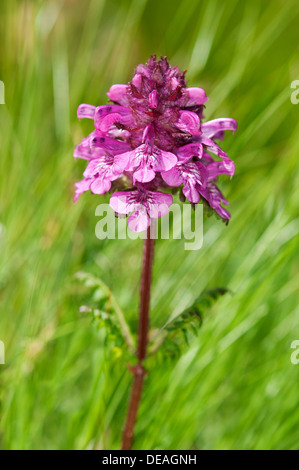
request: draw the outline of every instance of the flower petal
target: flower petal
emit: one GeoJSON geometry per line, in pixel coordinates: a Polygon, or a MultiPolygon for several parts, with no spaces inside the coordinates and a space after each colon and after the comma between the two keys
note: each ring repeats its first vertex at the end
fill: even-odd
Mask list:
{"type": "Polygon", "coordinates": [[[116,213],[123,214],[127,214],[133,211],[135,207],[134,201],[132,201],[130,196],[132,196],[133,191],[129,192],[130,191],[126,192],[125,191],[121,192],[117,192],[113,193],[110,199],[109,205],[116,213]]]}
{"type": "Polygon", "coordinates": [[[183,179],[180,172],[177,167],[173,167],[172,169],[166,172],[161,172],[161,175],[166,184],[167,184],[172,187],[176,187],[180,186],[183,182],[183,179]]]}
{"type": "Polygon", "coordinates": [[[98,158],[100,156],[105,154],[104,150],[99,148],[97,149],[92,149],[88,146],[84,145],[82,143],[75,147],[75,149],[73,155],[75,159],[79,158],[90,161],[91,160],[98,158]]]}
{"type": "Polygon", "coordinates": [[[85,118],[94,119],[94,118],[96,107],[91,105],[85,104],[81,104],[78,108],[77,113],[77,117],[80,119],[85,118]]]}
{"type": "Polygon", "coordinates": [[[132,80],[132,83],[134,86],[135,87],[139,90],[141,89],[142,83],[142,74],[138,73],[137,73],[133,76],[132,80]]]}
{"type": "Polygon", "coordinates": [[[146,230],[150,225],[150,218],[147,213],[146,210],[138,210],[138,209],[134,211],[134,213],[128,218],[127,222],[130,229],[134,232],[142,232],[146,230]]]}
{"type": "Polygon", "coordinates": [[[177,150],[177,154],[180,161],[187,161],[194,157],[202,158],[203,152],[203,145],[198,142],[194,142],[196,143],[191,143],[184,146],[178,148],[177,150]]]}
{"type": "Polygon", "coordinates": [[[179,111],[179,117],[176,123],[175,124],[181,131],[186,132],[192,135],[197,136],[201,135],[200,126],[200,120],[198,116],[194,112],[190,111],[179,111]]]}
{"type": "Polygon", "coordinates": [[[94,180],[90,186],[90,190],[95,194],[103,195],[104,194],[111,189],[111,182],[109,179],[101,177],[99,177],[94,180]]]}
{"type": "Polygon", "coordinates": [[[125,170],[129,170],[131,171],[133,169],[131,163],[131,161],[135,154],[134,155],[134,151],[130,151],[128,152],[122,153],[115,156],[114,161],[114,165],[118,168],[123,171],[125,170]]]}
{"type": "Polygon", "coordinates": [[[123,122],[123,118],[124,117],[119,114],[115,113],[112,113],[108,115],[97,121],[95,121],[95,125],[96,129],[100,130],[101,132],[106,133],[113,127],[116,122],[121,123],[123,122]]]}
{"type": "Polygon", "coordinates": [[[155,202],[159,204],[166,204],[169,206],[172,204],[173,200],[173,199],[172,195],[168,193],[156,192],[151,191],[150,193],[149,191],[149,196],[152,200],[153,198],[155,202]]]}
{"type": "Polygon", "coordinates": [[[121,141],[116,140],[110,137],[104,135],[103,133],[98,132],[93,134],[92,138],[90,140],[90,147],[93,148],[101,148],[106,150],[112,154],[113,155],[126,152],[130,149],[130,145],[127,142],[121,141]]]}
{"type": "Polygon", "coordinates": [[[95,160],[90,161],[87,166],[83,174],[85,178],[92,177],[94,177],[95,173],[98,172],[98,169],[101,165],[101,160],[97,159],[93,159],[95,160]]]}
{"type": "Polygon", "coordinates": [[[215,162],[208,164],[207,168],[208,174],[208,181],[210,181],[214,180],[221,174],[227,174],[231,176],[231,178],[234,174],[235,168],[234,162],[231,160],[227,158],[226,157],[223,161],[215,162]]]}
{"type": "Polygon", "coordinates": [[[237,127],[237,123],[234,119],[226,118],[221,118],[223,119],[218,119],[212,120],[202,124],[202,128],[203,136],[208,137],[206,138],[211,138],[215,137],[218,132],[221,132],[225,130],[230,130],[234,132],[236,131],[237,127]]]}
{"type": "Polygon", "coordinates": [[[127,95],[128,85],[118,84],[112,86],[107,94],[107,95],[111,101],[118,103],[125,106],[128,105],[128,99],[127,95]]]}
{"type": "Polygon", "coordinates": [[[189,99],[188,100],[186,106],[191,106],[202,105],[207,101],[210,99],[206,96],[205,90],[196,87],[192,87],[186,89],[187,94],[189,99]]]}
{"type": "Polygon", "coordinates": [[[76,183],[75,184],[76,189],[74,198],[74,202],[76,202],[81,194],[86,191],[90,189],[91,182],[93,181],[93,178],[84,178],[84,179],[76,183]]]}
{"type": "Polygon", "coordinates": [[[228,220],[231,218],[231,214],[224,208],[220,205],[214,209],[216,210],[216,211],[223,219],[228,220]]]}
{"type": "Polygon", "coordinates": [[[158,93],[156,89],[149,94],[149,107],[152,109],[156,109],[158,105],[158,93]]]}
{"type": "Polygon", "coordinates": [[[155,177],[155,171],[150,168],[146,166],[141,167],[141,168],[134,172],[134,184],[137,180],[139,182],[146,183],[152,181],[155,177]]]}
{"type": "Polygon", "coordinates": [[[103,132],[107,132],[110,128],[115,122],[119,122],[125,126],[134,125],[134,121],[130,109],[122,106],[116,105],[104,105],[96,108],[95,117],[94,116],[95,122],[95,128],[103,132]]]}
{"type": "Polygon", "coordinates": [[[221,206],[221,203],[228,205],[228,201],[225,199],[223,195],[219,189],[215,184],[211,183],[208,184],[206,188],[204,188],[200,187],[199,190],[201,195],[206,199],[209,204],[222,218],[227,220],[231,217],[229,213],[226,209],[221,206]]]}
{"type": "Polygon", "coordinates": [[[192,203],[198,203],[200,199],[199,190],[198,192],[197,185],[195,184],[190,183],[192,182],[188,182],[184,185],[183,189],[183,193],[188,200],[192,203]]]}
{"type": "Polygon", "coordinates": [[[150,217],[154,218],[158,218],[163,216],[167,214],[171,205],[173,201],[173,196],[167,193],[153,192],[149,192],[148,197],[147,203],[146,204],[150,217]]]}
{"type": "Polygon", "coordinates": [[[177,157],[173,153],[164,151],[159,149],[160,150],[156,157],[156,158],[153,164],[153,169],[156,171],[167,171],[174,167],[176,165],[177,161],[177,157]]]}
{"type": "Polygon", "coordinates": [[[202,136],[199,139],[202,144],[206,146],[206,150],[222,158],[227,157],[227,153],[226,153],[212,140],[202,136]]]}
{"type": "Polygon", "coordinates": [[[107,104],[109,105],[102,105],[97,107],[95,113],[95,120],[99,120],[110,114],[117,113],[115,114],[126,115],[131,114],[130,109],[124,106],[111,104],[107,104]]]}

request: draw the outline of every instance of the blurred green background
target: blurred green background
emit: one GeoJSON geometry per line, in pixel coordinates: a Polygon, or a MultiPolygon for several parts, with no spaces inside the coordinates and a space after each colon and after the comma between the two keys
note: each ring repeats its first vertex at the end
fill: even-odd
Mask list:
{"type": "Polygon", "coordinates": [[[226,0],[195,1],[191,0],[54,0],[48,1],[2,0],[0,26],[0,78],[5,84],[5,105],[0,105],[0,157],[1,173],[0,232],[1,261],[0,280],[0,338],[6,345],[6,365],[0,365],[0,449],[118,449],[132,379],[121,358],[110,359],[102,332],[78,312],[81,300],[74,274],[80,269],[100,276],[111,288],[132,327],[136,327],[142,242],[129,240],[98,240],[95,236],[95,207],[105,199],[87,193],[73,205],[73,184],[80,179],[86,163],[72,159],[73,146],[92,130],[92,122],[77,122],[76,108],[82,102],[98,105],[107,102],[106,93],[112,83],[127,83],[139,62],[145,62],[152,53],[167,55],[172,64],[188,70],[189,85],[204,87],[209,98],[205,118],[234,117],[239,125],[236,135],[228,135],[222,146],[236,163],[236,174],[232,181],[223,176],[220,186],[230,201],[231,222],[228,227],[213,217],[204,221],[204,244],[200,251],[184,251],[184,240],[157,241],[152,302],[152,326],[157,327],[189,305],[202,290],[221,285],[229,287],[235,294],[222,297],[206,316],[199,335],[177,360],[161,362],[152,367],[147,379],[136,432],[135,449],[299,449],[298,402],[299,365],[291,364],[291,342],[299,338],[298,265],[298,199],[299,107],[291,103],[291,82],[299,78],[298,35],[299,3],[295,0],[226,0]]]}

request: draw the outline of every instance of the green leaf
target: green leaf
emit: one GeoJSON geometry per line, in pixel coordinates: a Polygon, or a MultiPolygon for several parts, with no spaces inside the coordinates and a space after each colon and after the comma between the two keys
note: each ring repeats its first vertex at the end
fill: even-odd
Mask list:
{"type": "Polygon", "coordinates": [[[124,345],[126,345],[131,353],[134,353],[135,349],[134,341],[130,329],[120,308],[116,300],[108,286],[99,278],[89,273],[83,272],[78,272],[76,275],[76,279],[80,281],[83,285],[89,289],[88,306],[83,305],[79,308],[80,312],[90,315],[99,329],[104,328],[106,331],[106,338],[109,338],[113,342],[114,350],[116,347],[118,356],[120,355],[119,349],[123,349],[124,345]]]}
{"type": "Polygon", "coordinates": [[[229,292],[227,288],[221,287],[212,289],[204,291],[196,299],[192,305],[166,324],[163,328],[156,333],[149,347],[149,355],[152,355],[161,349],[163,355],[174,357],[181,353],[182,348],[189,345],[191,336],[197,336],[198,333],[203,321],[203,314],[214,305],[218,298],[229,292]]]}

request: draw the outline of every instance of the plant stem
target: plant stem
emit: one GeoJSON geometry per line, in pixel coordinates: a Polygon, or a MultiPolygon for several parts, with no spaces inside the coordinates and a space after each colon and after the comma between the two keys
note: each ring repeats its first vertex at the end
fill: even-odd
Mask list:
{"type": "Polygon", "coordinates": [[[146,356],[147,345],[148,341],[149,319],[150,299],[153,261],[154,257],[154,238],[151,238],[150,226],[147,231],[147,236],[144,241],[143,252],[142,272],[140,286],[140,299],[137,354],[138,361],[137,366],[130,368],[134,375],[128,411],[125,425],[123,433],[122,446],[122,450],[130,450],[133,444],[134,430],[143,388],[146,371],[143,366],[143,362],[146,356]]]}

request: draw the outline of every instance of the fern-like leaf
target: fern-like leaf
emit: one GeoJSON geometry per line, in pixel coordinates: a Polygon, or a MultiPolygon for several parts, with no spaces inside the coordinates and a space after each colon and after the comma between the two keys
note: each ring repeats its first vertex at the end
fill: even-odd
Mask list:
{"type": "Polygon", "coordinates": [[[134,353],[135,349],[133,337],[123,314],[116,300],[108,286],[99,278],[89,273],[83,272],[78,272],[75,277],[89,290],[88,301],[88,305],[82,305],[79,310],[81,313],[90,315],[98,328],[104,328],[106,332],[106,339],[113,342],[116,355],[120,355],[126,345],[131,353],[134,353]]]}
{"type": "Polygon", "coordinates": [[[152,355],[159,350],[166,356],[176,357],[180,354],[183,347],[189,344],[190,338],[192,335],[196,337],[203,322],[203,316],[206,311],[212,307],[219,297],[223,296],[229,290],[226,288],[220,287],[202,292],[196,299],[192,305],[166,324],[164,327],[155,334],[149,348],[149,355],[152,355]]]}

